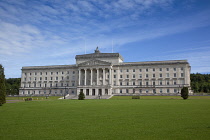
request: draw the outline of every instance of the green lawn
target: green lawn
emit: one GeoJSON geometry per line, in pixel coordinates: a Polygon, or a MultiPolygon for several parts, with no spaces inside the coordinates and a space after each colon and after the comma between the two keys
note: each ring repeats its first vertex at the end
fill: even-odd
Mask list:
{"type": "Polygon", "coordinates": [[[133,100],[128,97],[115,97],[110,100],[86,100],[82,101],[76,100],[55,100],[33,101],[13,103],[7,103],[0,107],[0,112],[1,116],[0,123],[0,139],[3,140],[7,139],[11,140],[46,139],[50,140],[57,139],[55,140],[76,139],[80,140],[83,139],[97,140],[106,139],[117,139],[121,140],[134,139],[191,139],[210,139],[210,97],[201,98],[200,96],[191,98],[187,100],[175,99],[176,96],[167,96],[172,98],[166,98],[166,96],[157,97],[151,96],[146,98],[146,96],[139,100],[137,99],[133,100]]]}

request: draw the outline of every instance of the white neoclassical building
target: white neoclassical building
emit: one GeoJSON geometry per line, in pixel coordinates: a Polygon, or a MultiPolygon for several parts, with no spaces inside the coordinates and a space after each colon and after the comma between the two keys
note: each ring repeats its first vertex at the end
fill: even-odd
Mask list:
{"type": "Polygon", "coordinates": [[[156,61],[142,62],[123,62],[123,57],[118,53],[101,53],[97,47],[94,53],[81,55],[76,55],[76,64],[72,65],[39,66],[23,67],[22,70],[21,83],[21,87],[19,93],[21,95],[30,94],[37,95],[41,94],[50,95],[64,95],[71,94],[78,95],[82,91],[86,96],[111,95],[126,95],[130,94],[151,95],[177,95],[181,90],[182,86],[190,87],[190,66],[187,60],[156,61]]]}

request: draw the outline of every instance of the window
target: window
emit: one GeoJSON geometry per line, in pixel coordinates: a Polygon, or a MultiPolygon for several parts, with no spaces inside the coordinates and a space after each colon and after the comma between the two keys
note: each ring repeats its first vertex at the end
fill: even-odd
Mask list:
{"type": "Polygon", "coordinates": [[[139,85],[142,86],[142,81],[141,82],[140,80],[139,85]]]}
{"type": "Polygon", "coordinates": [[[133,78],[135,78],[135,74],[133,74],[133,78]]]}
{"type": "Polygon", "coordinates": [[[120,69],[120,72],[122,72],[122,69],[120,69]]]}
{"type": "Polygon", "coordinates": [[[50,87],[52,87],[52,84],[50,84],[50,87]]]}
{"type": "Polygon", "coordinates": [[[63,70],[62,73],[63,74],[64,74],[63,70]]]}
{"type": "Polygon", "coordinates": [[[155,74],[153,74],[153,78],[155,78],[155,74]]]}
{"type": "Polygon", "coordinates": [[[133,69],[133,72],[135,72],[135,69],[133,69]]]}
{"type": "Polygon", "coordinates": [[[155,85],[155,81],[153,81],[153,85],[155,85]]]}
{"type": "Polygon", "coordinates": [[[45,82],[44,86],[47,87],[47,84],[45,82]]]}
{"type": "Polygon", "coordinates": [[[162,81],[159,81],[159,84],[162,85],[162,81]]]}
{"type": "Polygon", "coordinates": [[[67,74],[69,74],[69,71],[67,71],[67,74]]]}
{"type": "Polygon", "coordinates": [[[147,94],[149,92],[147,88],[146,91],[147,94]]]}
{"type": "Polygon", "coordinates": [[[155,68],[153,68],[153,71],[155,71],[155,68]]]}
{"type": "Polygon", "coordinates": [[[116,75],[114,75],[114,78],[116,78],[116,75]]]}
{"type": "Polygon", "coordinates": [[[150,85],[149,84],[148,80],[146,83],[146,86],[150,85]]]}
{"type": "Polygon", "coordinates": [[[174,93],[177,93],[177,89],[174,89],[174,93]]]}
{"type": "Polygon", "coordinates": [[[181,68],[182,72],[184,69],[182,66],[181,68]]]}
{"type": "Polygon", "coordinates": [[[40,77],[40,80],[42,80],[42,77],[40,77]]]}
{"type": "Polygon", "coordinates": [[[56,80],[58,80],[58,77],[56,77],[56,80]]]}
{"type": "Polygon", "coordinates": [[[126,85],[129,85],[129,82],[126,82],[126,85]]]}
{"type": "Polygon", "coordinates": [[[135,85],[135,81],[133,81],[133,85],[135,85]]]}
{"type": "Polygon", "coordinates": [[[56,84],[56,88],[58,86],[57,82],[56,84]]]}
{"type": "Polygon", "coordinates": [[[41,94],[41,91],[39,91],[39,94],[41,94]]]}
{"type": "Polygon", "coordinates": [[[42,72],[40,72],[40,75],[42,75],[42,72]]]}
{"type": "Polygon", "coordinates": [[[129,69],[127,69],[127,72],[129,72],[129,69]]]}
{"type": "Polygon", "coordinates": [[[156,90],[154,88],[153,91],[154,95],[156,92],[156,90]]]}
{"type": "Polygon", "coordinates": [[[122,82],[120,82],[121,87],[122,86],[122,82]]]}
{"type": "Polygon", "coordinates": [[[169,71],[169,68],[166,68],[167,71],[169,71]]]}
{"type": "Polygon", "coordinates": [[[40,86],[41,88],[41,83],[40,86]]]}
{"type": "Polygon", "coordinates": [[[139,74],[139,78],[142,78],[142,74],[139,74]]]}
{"type": "Polygon", "coordinates": [[[46,74],[47,76],[47,71],[46,74]]]}
{"type": "Polygon", "coordinates": [[[31,77],[29,77],[29,81],[31,81],[31,77]]]}
{"type": "Polygon", "coordinates": [[[120,77],[121,78],[123,78],[121,74],[120,77]]]}
{"type": "Polygon", "coordinates": [[[51,72],[51,75],[53,75],[53,72],[51,72]]]}
{"type": "Polygon", "coordinates": [[[120,93],[122,93],[122,89],[120,89],[120,93]]]}
{"type": "Polygon", "coordinates": [[[148,68],[147,67],[146,72],[148,72],[148,68]]]}
{"type": "Polygon", "coordinates": [[[160,93],[162,93],[162,89],[160,89],[160,93]]]}
{"type": "Polygon", "coordinates": [[[181,73],[181,77],[184,77],[184,73],[181,73]]]}
{"type": "Polygon", "coordinates": [[[129,75],[125,75],[127,76],[128,79],[129,77],[129,75]]]}
{"type": "Polygon", "coordinates": [[[36,83],[34,83],[34,87],[36,87],[36,83]]]}
{"type": "Polygon", "coordinates": [[[69,79],[69,76],[67,76],[67,79],[69,79]]]}
{"type": "Polygon", "coordinates": [[[169,78],[169,73],[166,73],[166,77],[169,78]]]}
{"type": "Polygon", "coordinates": [[[58,72],[55,73],[58,75],[58,72]]]}
{"type": "Polygon", "coordinates": [[[176,83],[178,82],[174,81],[174,85],[178,84],[176,83]]]}
{"type": "Polygon", "coordinates": [[[75,74],[75,71],[73,71],[73,74],[75,74]]]}
{"type": "Polygon", "coordinates": [[[162,71],[162,68],[158,69],[161,71],[162,71]]]}
{"type": "Polygon", "coordinates": [[[62,79],[63,81],[63,76],[61,77],[62,79]]]}
{"type": "Polygon", "coordinates": [[[126,89],[126,93],[129,93],[128,89],[126,89]]]}
{"type": "Polygon", "coordinates": [[[72,82],[72,86],[76,85],[74,84],[76,83],[72,82]]]}
{"type": "Polygon", "coordinates": [[[53,77],[51,77],[51,80],[53,80],[53,77]]]}
{"type": "Polygon", "coordinates": [[[31,73],[30,74],[31,76],[31,73]]]}
{"type": "Polygon", "coordinates": [[[160,74],[160,77],[162,77],[162,74],[160,74]]]}
{"type": "Polygon", "coordinates": [[[116,81],[114,81],[114,86],[116,86],[116,81]]]}
{"type": "Polygon", "coordinates": [[[116,72],[116,70],[113,71],[116,72]]]}
{"type": "Polygon", "coordinates": [[[63,83],[61,83],[61,87],[63,87],[63,83]]]}
{"type": "Polygon", "coordinates": [[[45,77],[45,80],[47,80],[47,77],[45,77]]]}
{"type": "Polygon", "coordinates": [[[139,93],[142,93],[142,89],[139,89],[139,93]]]}
{"type": "Polygon", "coordinates": [[[167,89],[167,93],[171,92],[169,91],[171,90],[167,89]]]}
{"type": "Polygon", "coordinates": [[[37,72],[35,72],[35,75],[37,75],[37,72]]]}
{"type": "Polygon", "coordinates": [[[176,73],[174,73],[174,77],[176,77],[176,73]]]}
{"type": "Polygon", "coordinates": [[[36,82],[36,77],[34,79],[36,82]]]}
{"type": "Polygon", "coordinates": [[[142,72],[142,69],[139,69],[139,72],[142,72]]]}
{"type": "Polygon", "coordinates": [[[26,77],[25,80],[26,82],[26,77]]]}
{"type": "Polygon", "coordinates": [[[25,75],[26,76],[27,76],[26,72],[25,75]]]}
{"type": "Polygon", "coordinates": [[[147,73],[146,76],[147,79],[149,77],[147,73]]]}
{"type": "Polygon", "coordinates": [[[170,84],[169,81],[166,81],[166,84],[169,85],[170,84]]]}
{"type": "Polygon", "coordinates": [[[176,71],[176,68],[174,68],[174,71],[176,71]]]}

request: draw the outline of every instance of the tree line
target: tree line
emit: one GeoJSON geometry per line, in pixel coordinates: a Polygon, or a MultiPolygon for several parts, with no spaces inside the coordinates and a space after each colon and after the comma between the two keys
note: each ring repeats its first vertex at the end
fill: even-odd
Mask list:
{"type": "Polygon", "coordinates": [[[194,92],[195,93],[209,93],[210,91],[210,74],[202,74],[198,73],[194,74],[194,73],[190,75],[191,83],[191,88],[194,92]]]}

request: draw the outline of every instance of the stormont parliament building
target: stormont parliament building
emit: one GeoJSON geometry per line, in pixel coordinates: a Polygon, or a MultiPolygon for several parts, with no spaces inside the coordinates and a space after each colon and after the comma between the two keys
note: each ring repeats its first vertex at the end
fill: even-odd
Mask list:
{"type": "Polygon", "coordinates": [[[21,86],[19,91],[19,95],[73,95],[77,96],[81,91],[88,97],[106,96],[117,95],[131,95],[135,94],[142,95],[178,95],[180,92],[182,87],[190,87],[190,70],[191,68],[187,60],[154,61],[142,62],[123,62],[123,57],[118,53],[101,53],[97,47],[94,53],[81,55],[76,55],[76,64],[72,65],[64,65],[42,66],[38,66],[22,67],[21,86]]]}

